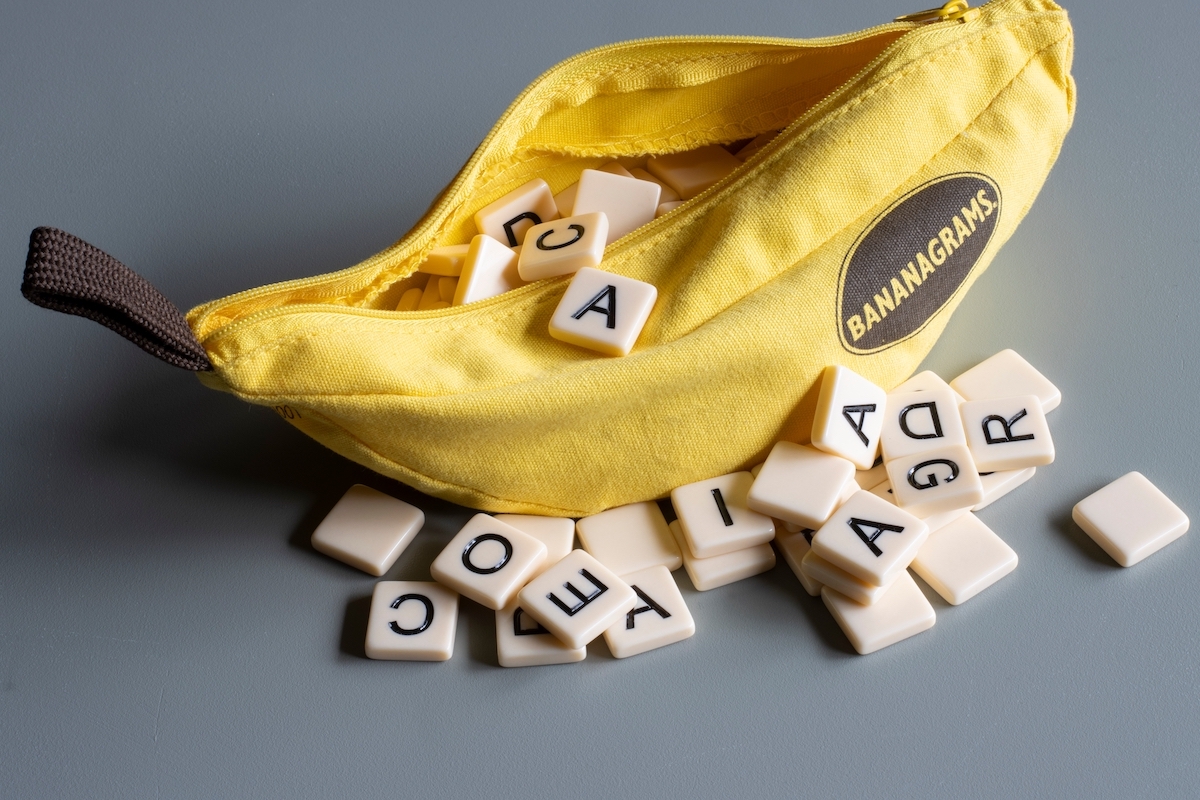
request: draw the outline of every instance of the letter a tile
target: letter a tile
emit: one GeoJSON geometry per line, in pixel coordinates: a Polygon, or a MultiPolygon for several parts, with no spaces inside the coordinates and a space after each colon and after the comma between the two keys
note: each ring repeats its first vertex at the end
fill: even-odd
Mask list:
{"type": "Polygon", "coordinates": [[[576,273],[554,313],[549,324],[549,335],[561,341],[587,348],[609,355],[622,356],[630,352],[647,320],[657,298],[657,289],[653,285],[597,269],[584,267],[576,273]]]}
{"type": "Polygon", "coordinates": [[[860,470],[870,469],[876,458],[888,396],[884,390],[846,367],[831,364],[824,371],[810,440],[815,448],[851,461],[860,470]]]}
{"type": "Polygon", "coordinates": [[[604,638],[613,656],[617,658],[625,658],[681,641],[693,635],[695,631],[694,621],[674,580],[666,567],[656,566],[624,576],[638,598],[626,614],[604,632],[604,638]]]}
{"type": "Polygon", "coordinates": [[[435,580],[495,611],[503,608],[529,578],[536,574],[546,561],[547,548],[540,540],[481,512],[472,517],[436,558],[429,569],[435,580]]]}
{"type": "Polygon", "coordinates": [[[557,564],[547,569],[519,592],[518,601],[522,608],[568,647],[575,648],[583,647],[622,617],[633,605],[637,595],[629,585],[583,550],[575,550],[557,564]]]}
{"type": "Polygon", "coordinates": [[[870,585],[886,586],[908,567],[929,534],[926,523],[874,494],[860,491],[838,509],[813,537],[810,551],[870,585]]]}
{"type": "Polygon", "coordinates": [[[458,594],[434,582],[382,581],[375,584],[367,626],[365,653],[369,658],[386,660],[445,661],[452,656],[457,622],[458,594]]]}

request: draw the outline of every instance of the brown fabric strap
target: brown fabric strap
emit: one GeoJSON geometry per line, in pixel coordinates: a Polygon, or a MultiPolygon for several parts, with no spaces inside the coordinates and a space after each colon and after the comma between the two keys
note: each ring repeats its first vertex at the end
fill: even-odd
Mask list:
{"type": "Polygon", "coordinates": [[[57,311],[89,318],[117,332],[151,354],[175,366],[194,371],[212,371],[212,366],[203,348],[190,329],[182,312],[146,280],[109,255],[75,236],[55,228],[41,227],[32,231],[21,290],[23,295],[34,304],[57,311]]]}

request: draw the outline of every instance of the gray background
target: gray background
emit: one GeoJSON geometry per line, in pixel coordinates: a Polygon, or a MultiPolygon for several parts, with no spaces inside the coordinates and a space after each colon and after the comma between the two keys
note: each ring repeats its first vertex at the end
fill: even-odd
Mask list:
{"type": "Polygon", "coordinates": [[[465,602],[454,659],[438,665],[371,662],[361,655],[370,578],[310,550],[310,530],[352,482],[365,482],[424,507],[430,523],[389,576],[425,579],[431,558],[470,513],[375,476],[329,453],[263,410],[211,391],[90,322],[35,309],[17,293],[29,229],[54,224],[95,243],[142,273],[183,308],[245,288],[347,266],[382,249],[407,229],[526,84],[563,57],[614,40],[683,32],[817,36],[860,29],[916,9],[902,2],[741,2],[467,3],[56,3],[0,4],[0,348],[0,454],[0,797],[553,796],[1182,796],[1198,792],[1198,548],[1194,533],[1131,570],[1119,569],[1069,521],[1073,503],[1128,470],[1139,469],[1189,513],[1197,512],[1197,288],[1200,31],[1192,3],[1076,2],[1078,120],[1034,210],[957,312],[925,365],[948,378],[1005,346],[1022,353],[1061,387],[1065,401],[1050,417],[1059,459],[1018,492],[980,514],[1020,555],[1018,571],[964,606],[951,608],[928,592],[939,616],[934,630],[869,657],[857,657],[818,599],[806,597],[787,568],[701,594],[679,574],[699,631],[688,642],[619,662],[598,642],[581,665],[505,671],[495,666],[493,613],[465,602]]]}

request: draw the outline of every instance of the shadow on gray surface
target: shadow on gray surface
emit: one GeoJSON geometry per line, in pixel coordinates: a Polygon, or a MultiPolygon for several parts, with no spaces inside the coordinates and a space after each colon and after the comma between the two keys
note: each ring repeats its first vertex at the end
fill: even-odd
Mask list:
{"type": "Polygon", "coordinates": [[[460,598],[459,624],[466,623],[469,656],[472,660],[489,666],[499,667],[498,657],[496,649],[496,612],[466,598],[460,598]]]}
{"type": "Polygon", "coordinates": [[[856,652],[834,618],[825,607],[822,598],[809,596],[800,584],[782,556],[778,556],[778,560],[775,568],[754,578],[761,581],[780,597],[781,604],[786,603],[798,608],[820,640],[829,650],[842,655],[857,656],[856,652]]]}
{"type": "Polygon", "coordinates": [[[1118,570],[1122,569],[1095,541],[1074,522],[1070,509],[1054,512],[1050,521],[1051,527],[1065,539],[1073,544],[1082,557],[1092,565],[1105,571],[1118,570]]]}
{"type": "Polygon", "coordinates": [[[340,653],[365,660],[365,638],[371,603],[371,595],[356,598],[347,603],[339,644],[340,653]]]}

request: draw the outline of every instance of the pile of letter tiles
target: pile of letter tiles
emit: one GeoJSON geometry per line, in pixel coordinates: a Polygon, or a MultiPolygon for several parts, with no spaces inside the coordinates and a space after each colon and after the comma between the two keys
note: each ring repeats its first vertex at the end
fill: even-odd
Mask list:
{"type": "Polygon", "coordinates": [[[396,309],[402,311],[425,311],[484,300],[537,280],[565,275],[574,275],[548,326],[552,338],[610,355],[626,355],[634,345],[657,299],[656,286],[599,270],[606,245],[669,212],[723,179],[777,135],[774,131],[728,147],[712,145],[694,150],[648,158],[642,164],[611,162],[596,169],[583,169],[578,181],[554,195],[545,180],[534,179],[485,206],[473,216],[478,233],[470,243],[433,248],[417,271],[428,276],[422,286],[405,290],[396,309]]]}
{"type": "MultiPolygon", "coordinates": [[[[776,564],[772,540],[806,592],[822,600],[859,654],[871,653],[933,627],[936,613],[909,570],[953,606],[969,600],[1013,571],[1018,555],[974,514],[1025,482],[1056,455],[1045,415],[1060,403],[1060,391],[1017,353],[1005,349],[947,383],[931,372],[918,373],[889,393],[843,366],[828,366],[823,373],[809,445],[780,441],[755,468],[680,486],[669,495],[677,519],[669,523],[657,501],[639,502],[579,519],[478,513],[451,540],[429,567],[435,582],[385,581],[375,584],[364,648],[371,659],[446,660],[452,655],[460,594],[495,611],[498,661],[508,667],[569,663],[585,659],[587,644],[602,634],[613,656],[623,658],[687,639],[696,627],[671,573],[683,566],[695,590],[706,591],[771,570],[776,564]]],[[[1128,567],[1187,532],[1188,517],[1142,475],[1133,471],[1078,503],[1075,521],[1117,562],[1128,567]]],[[[351,488],[312,534],[314,548],[378,577],[386,573],[424,524],[423,511],[363,485],[351,488]]]]}

